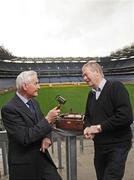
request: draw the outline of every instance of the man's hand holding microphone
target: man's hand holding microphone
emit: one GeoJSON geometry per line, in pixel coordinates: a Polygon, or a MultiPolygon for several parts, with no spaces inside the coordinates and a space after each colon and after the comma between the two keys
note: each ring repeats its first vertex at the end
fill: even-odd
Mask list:
{"type": "Polygon", "coordinates": [[[54,108],[48,112],[47,116],[45,118],[48,122],[49,124],[53,124],[56,120],[57,117],[60,113],[60,109],[56,107],[54,108]]]}

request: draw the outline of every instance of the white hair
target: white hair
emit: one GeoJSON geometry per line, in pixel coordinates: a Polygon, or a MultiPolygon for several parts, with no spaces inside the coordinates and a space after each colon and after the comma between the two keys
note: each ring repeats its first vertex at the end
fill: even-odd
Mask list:
{"type": "Polygon", "coordinates": [[[24,71],[19,74],[16,79],[16,86],[17,90],[20,90],[23,84],[26,83],[30,82],[33,77],[33,76],[37,76],[37,72],[36,72],[32,70],[28,71],[24,71]]]}
{"type": "Polygon", "coordinates": [[[103,71],[101,66],[94,60],[90,60],[92,61],[89,61],[85,64],[83,65],[82,70],[85,70],[83,69],[88,68],[93,72],[97,70],[98,70],[102,77],[104,77],[103,71]]]}

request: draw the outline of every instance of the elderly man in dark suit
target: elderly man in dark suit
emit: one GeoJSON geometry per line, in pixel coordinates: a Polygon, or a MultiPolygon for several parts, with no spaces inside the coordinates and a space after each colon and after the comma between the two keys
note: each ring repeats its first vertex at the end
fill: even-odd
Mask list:
{"type": "Polygon", "coordinates": [[[17,91],[14,97],[3,107],[1,112],[4,125],[7,131],[9,146],[8,158],[9,168],[9,179],[12,180],[61,180],[61,178],[57,171],[57,169],[54,163],[51,158],[47,149],[51,143],[49,136],[52,130],[52,125],[54,122],[60,111],[59,109],[55,108],[49,111],[45,118],[44,115],[41,111],[37,101],[32,97],[36,97],[38,95],[38,91],[40,87],[36,71],[24,71],[17,76],[16,83],[17,91]]]}

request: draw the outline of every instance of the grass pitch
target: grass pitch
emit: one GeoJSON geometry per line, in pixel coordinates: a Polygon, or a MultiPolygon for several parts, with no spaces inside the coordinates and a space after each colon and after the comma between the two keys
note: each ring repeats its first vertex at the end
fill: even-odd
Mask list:
{"type": "MultiPolygon", "coordinates": [[[[66,86],[62,85],[64,86],[46,87],[42,87],[39,92],[39,96],[37,98],[38,102],[39,101],[42,111],[46,114],[49,110],[58,105],[58,103],[56,100],[56,96],[59,95],[63,96],[67,101],[66,102],[61,108],[61,113],[73,112],[84,113],[85,109],[86,102],[89,90],[90,90],[88,86],[79,85],[75,86],[66,86]]],[[[5,93],[0,95],[0,109],[14,94],[14,92],[7,92],[5,93]]],[[[132,84],[128,84],[126,85],[125,85],[128,90],[130,97],[131,102],[133,110],[134,112],[134,85],[132,84]]]]}

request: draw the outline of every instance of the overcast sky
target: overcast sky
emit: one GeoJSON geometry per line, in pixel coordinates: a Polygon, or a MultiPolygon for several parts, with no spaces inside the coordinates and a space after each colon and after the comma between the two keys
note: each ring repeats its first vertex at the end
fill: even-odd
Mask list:
{"type": "Polygon", "coordinates": [[[110,55],[111,52],[124,47],[130,45],[134,42],[134,0],[0,0],[0,44],[10,51],[14,55],[18,56],[33,57],[59,57],[63,56],[66,57],[70,56],[74,57],[79,56],[85,57],[88,56],[103,56],[110,55]]]}

